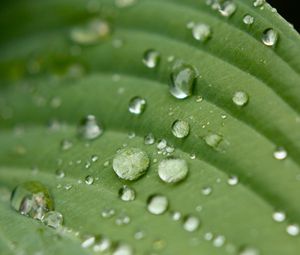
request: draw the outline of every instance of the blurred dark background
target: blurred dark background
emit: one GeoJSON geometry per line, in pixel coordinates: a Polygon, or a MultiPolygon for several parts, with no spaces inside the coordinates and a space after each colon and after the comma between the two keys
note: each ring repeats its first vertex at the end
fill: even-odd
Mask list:
{"type": "Polygon", "coordinates": [[[278,13],[282,16],[289,22],[294,25],[295,29],[299,32],[300,32],[300,1],[294,0],[267,0],[267,2],[275,8],[277,9],[278,13]]]}

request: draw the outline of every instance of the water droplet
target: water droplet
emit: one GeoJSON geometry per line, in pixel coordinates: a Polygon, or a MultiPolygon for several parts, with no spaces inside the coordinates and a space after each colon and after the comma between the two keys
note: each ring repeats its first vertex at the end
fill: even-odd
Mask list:
{"type": "Polygon", "coordinates": [[[199,103],[203,101],[203,97],[201,96],[197,96],[196,98],[196,102],[199,103]]]}
{"type": "Polygon", "coordinates": [[[189,215],[184,218],[183,227],[186,231],[190,232],[194,232],[195,231],[199,228],[200,222],[200,221],[197,217],[189,215]]]}
{"type": "Polygon", "coordinates": [[[274,46],[276,43],[278,39],[278,33],[272,29],[270,28],[271,29],[267,29],[263,32],[262,39],[263,44],[265,44],[267,46],[274,46]]]}
{"type": "Polygon", "coordinates": [[[210,195],[212,192],[212,188],[208,186],[203,188],[202,189],[202,194],[208,196],[206,195],[210,195]]]}
{"type": "Polygon", "coordinates": [[[225,17],[229,17],[233,15],[235,12],[237,8],[236,4],[231,1],[225,1],[224,3],[220,4],[218,10],[221,15],[225,17]]]}
{"type": "Polygon", "coordinates": [[[249,100],[249,97],[247,93],[243,91],[238,91],[236,92],[235,92],[232,98],[233,103],[238,106],[243,106],[247,104],[249,100]]]}
{"type": "Polygon", "coordinates": [[[91,157],[91,161],[94,162],[95,162],[100,158],[96,155],[92,155],[91,157]]]}
{"type": "Polygon", "coordinates": [[[239,253],[239,255],[258,255],[260,254],[258,250],[256,248],[252,247],[245,247],[241,249],[239,253]]]}
{"type": "Polygon", "coordinates": [[[175,65],[171,74],[170,92],[175,98],[180,99],[184,99],[192,95],[197,75],[195,69],[192,67],[188,65],[181,64],[179,65],[175,65]]]}
{"type": "Polygon", "coordinates": [[[11,197],[11,206],[17,211],[24,215],[28,216],[32,218],[41,220],[45,213],[49,211],[54,209],[54,202],[47,188],[39,182],[31,181],[30,182],[26,182],[17,186],[13,191],[11,197]]]}
{"type": "Polygon", "coordinates": [[[65,184],[64,187],[64,189],[68,191],[69,190],[71,190],[73,186],[70,184],[65,184]]]}
{"type": "Polygon", "coordinates": [[[164,249],[166,245],[166,241],[162,239],[156,239],[155,241],[154,239],[152,246],[153,244],[153,249],[159,251],[159,250],[163,250],[164,249]]]}
{"type": "Polygon", "coordinates": [[[120,226],[129,224],[131,220],[130,218],[127,214],[123,213],[121,213],[116,219],[115,221],[116,225],[120,226]]]}
{"type": "Polygon", "coordinates": [[[145,233],[141,230],[139,230],[134,233],[134,237],[136,240],[140,240],[144,238],[145,237],[145,233]]]}
{"type": "Polygon", "coordinates": [[[71,147],[72,149],[73,144],[70,140],[64,139],[61,141],[61,149],[65,151],[70,149],[71,147]]]}
{"type": "Polygon", "coordinates": [[[147,145],[151,145],[155,143],[155,138],[153,134],[151,133],[150,133],[144,137],[144,143],[147,145]]]}
{"type": "Polygon", "coordinates": [[[131,131],[133,132],[129,132],[128,134],[128,138],[131,139],[135,138],[136,135],[135,132],[131,131]]]}
{"type": "Polygon", "coordinates": [[[151,49],[145,52],[143,56],[143,62],[145,66],[152,69],[153,68],[157,67],[160,61],[161,56],[159,52],[155,50],[151,49]]]}
{"type": "Polygon", "coordinates": [[[162,195],[153,195],[149,197],[147,203],[147,208],[150,213],[155,215],[159,215],[165,213],[168,208],[168,201],[167,197],[166,197],[162,195]]]}
{"type": "Polygon", "coordinates": [[[90,175],[89,175],[85,177],[85,183],[88,185],[92,185],[94,182],[94,178],[90,175]]]}
{"type": "Polygon", "coordinates": [[[133,255],[133,249],[131,248],[132,247],[126,244],[119,244],[116,248],[112,254],[113,255],[133,255]]]}
{"type": "Polygon", "coordinates": [[[196,159],[196,154],[195,153],[191,153],[190,155],[190,159],[192,159],[192,160],[196,159]]]}
{"type": "Polygon", "coordinates": [[[165,149],[167,145],[167,141],[164,139],[160,139],[162,140],[158,141],[157,148],[159,150],[164,150],[165,149]]]}
{"type": "Polygon", "coordinates": [[[115,214],[115,210],[111,208],[104,208],[101,213],[101,216],[104,218],[110,218],[114,216],[115,214]]]}
{"type": "Polygon", "coordinates": [[[108,23],[102,20],[95,19],[95,20],[90,21],[88,24],[83,27],[78,27],[71,30],[70,38],[76,43],[84,45],[89,45],[97,43],[102,40],[108,37],[111,31],[110,27],[108,23]]]}
{"type": "Polygon", "coordinates": [[[61,179],[62,178],[66,177],[65,176],[65,174],[63,170],[59,169],[57,170],[56,171],[56,177],[61,179]]]}
{"type": "Polygon", "coordinates": [[[56,229],[62,226],[63,222],[63,216],[60,212],[54,211],[48,211],[42,218],[42,222],[46,225],[48,226],[56,229]]]}
{"type": "Polygon", "coordinates": [[[134,4],[135,4],[136,0],[115,0],[115,5],[119,8],[123,8],[131,6],[134,4]]]}
{"type": "Polygon", "coordinates": [[[220,235],[217,235],[213,240],[213,245],[216,247],[222,247],[224,245],[225,241],[226,240],[224,236],[220,235]]]}
{"type": "Polygon", "coordinates": [[[97,237],[95,243],[93,247],[93,251],[97,253],[102,254],[102,253],[107,251],[110,250],[110,249],[112,245],[112,241],[109,239],[105,237],[99,237],[98,239],[97,237]]]}
{"type": "Polygon", "coordinates": [[[286,150],[282,147],[278,147],[274,152],[273,154],[274,158],[278,160],[282,160],[286,159],[286,158],[288,154],[286,150]]]}
{"type": "Polygon", "coordinates": [[[297,236],[298,234],[299,236],[300,230],[299,226],[295,224],[290,224],[292,225],[288,225],[286,229],[287,233],[292,236],[297,236]]]}
{"type": "Polygon", "coordinates": [[[217,148],[219,144],[220,144],[223,139],[221,135],[217,134],[212,134],[214,133],[210,134],[209,134],[204,137],[204,140],[208,146],[215,148],[217,148]]]}
{"type": "Polygon", "coordinates": [[[122,201],[133,201],[135,198],[136,194],[134,189],[129,187],[126,185],[124,185],[119,191],[119,196],[122,201]]]}
{"type": "Polygon", "coordinates": [[[142,150],[138,148],[132,148],[128,147],[121,150],[116,154],[113,160],[113,169],[118,176],[122,179],[127,180],[135,180],[137,179],[144,174],[145,174],[147,169],[148,169],[150,161],[148,155],[142,150]]]}
{"type": "Polygon", "coordinates": [[[188,167],[187,163],[184,159],[174,158],[169,158],[161,161],[158,166],[158,174],[161,180],[167,183],[176,183],[183,180],[187,175],[188,173],[188,167]]]}
{"type": "Polygon", "coordinates": [[[171,217],[173,221],[179,221],[180,220],[182,216],[180,212],[176,211],[172,212],[171,213],[171,217]]]}
{"type": "Polygon", "coordinates": [[[94,235],[89,235],[85,236],[82,238],[81,247],[84,248],[88,248],[92,246],[95,242],[96,238],[94,235]]]}
{"type": "Polygon", "coordinates": [[[212,32],[211,31],[210,25],[209,27],[207,24],[200,23],[196,23],[198,24],[193,24],[192,28],[192,32],[194,39],[198,40],[199,41],[204,42],[208,40],[211,36],[212,32]]]}
{"type": "Polygon", "coordinates": [[[172,132],[175,137],[179,138],[183,138],[189,135],[190,130],[189,123],[185,121],[181,120],[177,120],[173,122],[172,127],[172,132]]]}
{"type": "Polygon", "coordinates": [[[138,115],[142,114],[145,110],[146,106],[146,100],[140,97],[134,97],[130,100],[129,105],[129,112],[133,114],[138,115]]]}
{"type": "Polygon", "coordinates": [[[265,0],[254,0],[253,2],[253,6],[256,7],[260,7],[265,4],[265,0]]]}
{"type": "Polygon", "coordinates": [[[213,234],[210,232],[206,232],[204,235],[204,239],[207,241],[211,241],[213,238],[213,234]]]}
{"type": "Polygon", "coordinates": [[[274,212],[272,216],[273,220],[277,222],[281,222],[285,221],[286,217],[285,213],[281,211],[276,211],[278,212],[274,212]]]}
{"type": "Polygon", "coordinates": [[[88,140],[92,140],[97,138],[103,133],[103,129],[100,124],[98,124],[96,119],[95,116],[91,115],[89,115],[82,119],[78,128],[78,132],[79,136],[83,138],[88,140]]]}
{"type": "Polygon", "coordinates": [[[237,185],[239,181],[237,176],[231,175],[233,176],[229,176],[227,183],[231,186],[233,186],[237,185]]]}
{"type": "Polygon", "coordinates": [[[243,18],[243,23],[247,25],[250,25],[254,23],[254,17],[248,14],[246,14],[243,18]]]}

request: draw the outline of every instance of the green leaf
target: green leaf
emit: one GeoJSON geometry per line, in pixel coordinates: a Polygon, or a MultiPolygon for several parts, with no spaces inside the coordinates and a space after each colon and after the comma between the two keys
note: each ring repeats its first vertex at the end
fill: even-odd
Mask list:
{"type": "MultiPolygon", "coordinates": [[[[3,2],[0,12],[0,128],[0,254],[95,254],[92,247],[85,248],[80,244],[85,236],[101,235],[110,239],[114,244],[123,243],[130,245],[136,254],[276,254],[295,255],[300,249],[299,235],[288,234],[287,227],[300,225],[300,115],[300,36],[267,4],[255,8],[252,1],[235,0],[236,11],[230,17],[224,17],[204,0],[140,0],[134,1],[86,0],[24,0],[3,2]],[[56,230],[39,221],[22,215],[11,207],[10,197],[14,187],[28,181],[37,181],[49,189],[54,201],[55,210],[62,213],[65,226],[56,230]],[[145,175],[135,181],[123,181],[113,171],[112,162],[118,150],[123,147],[138,148],[146,152],[150,159],[150,166],[145,175]],[[163,182],[157,174],[159,162],[169,156],[157,149],[157,142],[166,139],[170,156],[187,160],[189,175],[179,183],[169,184],[163,182]],[[103,134],[92,141],[78,137],[78,126],[83,117],[93,114],[103,127],[103,134]],[[169,202],[168,211],[161,215],[153,215],[147,211],[147,201],[154,193],[166,196],[169,202]],[[168,87],[172,80],[179,82],[190,97],[180,100],[171,95],[168,87]],[[131,114],[128,109],[130,100],[138,96],[146,100],[144,111],[139,115],[131,114]],[[190,130],[179,139],[172,134],[172,126],[175,120],[187,121],[190,130]],[[208,25],[210,32],[203,41],[193,38],[192,23],[208,25]],[[188,214],[200,219],[200,228],[191,233],[184,229],[183,222],[188,214]],[[136,199],[126,202],[119,199],[119,189],[126,185],[136,190],[136,199]],[[272,29],[279,37],[272,47],[262,43],[262,36],[267,29],[272,29]],[[157,53],[153,69],[142,62],[149,49],[157,53]],[[273,221],[273,212],[284,212],[287,218],[282,222],[273,221]],[[156,138],[156,144],[146,145],[143,138],[151,133],[156,138]],[[273,153],[281,147],[288,155],[279,161],[273,153]],[[254,18],[253,24],[244,24],[243,19],[246,13],[254,18]],[[172,217],[172,212],[180,212],[182,218],[176,222],[172,217]],[[106,210],[114,211],[110,218],[100,216],[106,210]],[[94,177],[91,185],[84,183],[87,176],[94,177]],[[181,67],[189,68],[184,75],[179,77],[181,67]],[[120,224],[127,216],[131,219],[128,224],[120,224]],[[125,2],[133,4],[123,7],[117,6],[125,2]],[[255,253],[246,253],[247,247],[255,253]],[[92,155],[99,159],[93,163],[92,155]],[[66,175],[59,179],[57,173],[66,175]],[[242,107],[233,102],[239,101],[242,107]]],[[[187,132],[185,123],[175,132],[187,132]]],[[[223,1],[211,1],[226,6],[223,1]]]]}

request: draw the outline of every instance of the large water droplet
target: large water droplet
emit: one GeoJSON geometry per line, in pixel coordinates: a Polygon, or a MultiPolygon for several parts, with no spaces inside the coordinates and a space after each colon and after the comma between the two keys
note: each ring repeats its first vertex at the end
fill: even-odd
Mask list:
{"type": "Polygon", "coordinates": [[[187,175],[188,173],[188,167],[187,163],[184,159],[174,158],[169,158],[161,161],[158,166],[158,174],[161,180],[167,183],[176,183],[183,180],[187,175]]]}
{"type": "Polygon", "coordinates": [[[162,195],[153,195],[149,197],[147,203],[147,207],[148,211],[152,214],[159,215],[164,213],[168,208],[168,201],[167,197],[166,197],[162,195]]]}
{"type": "Polygon", "coordinates": [[[249,100],[249,97],[247,93],[243,91],[238,91],[236,92],[235,92],[232,98],[233,103],[238,106],[243,106],[247,104],[249,100]]]}
{"type": "Polygon", "coordinates": [[[277,222],[283,222],[286,218],[286,217],[285,213],[281,211],[276,211],[278,212],[274,212],[272,216],[273,220],[277,222]]]}
{"type": "Polygon", "coordinates": [[[129,187],[126,185],[124,185],[119,191],[119,196],[121,200],[126,201],[133,201],[135,198],[136,194],[134,189],[129,187]]]}
{"type": "Polygon", "coordinates": [[[246,14],[243,18],[243,23],[247,25],[250,25],[254,23],[254,17],[248,14],[246,14]]]}
{"type": "Polygon", "coordinates": [[[183,227],[186,231],[190,232],[194,232],[195,231],[199,228],[200,222],[200,220],[196,217],[191,215],[184,217],[183,227]]]}
{"type": "Polygon", "coordinates": [[[79,136],[85,139],[90,140],[96,139],[98,137],[103,133],[103,129],[99,123],[97,123],[96,117],[92,115],[89,115],[82,119],[78,128],[78,132],[79,136]]]}
{"type": "Polygon", "coordinates": [[[282,160],[286,159],[286,158],[288,154],[286,150],[282,147],[278,147],[274,152],[273,154],[274,158],[278,160],[282,160]]]}
{"type": "Polygon", "coordinates": [[[140,97],[134,97],[130,100],[129,105],[129,112],[136,115],[139,115],[143,113],[146,107],[146,100],[140,97]]]}
{"type": "Polygon", "coordinates": [[[106,21],[95,19],[90,22],[85,26],[72,29],[70,35],[72,40],[76,43],[84,45],[88,45],[97,43],[105,38],[109,35],[111,31],[110,27],[106,21]]]}
{"type": "Polygon", "coordinates": [[[141,175],[145,174],[147,169],[148,169],[150,161],[148,155],[142,150],[138,148],[132,148],[128,147],[121,150],[116,154],[113,160],[113,169],[118,176],[122,179],[127,180],[134,180],[138,179],[141,175]]]}
{"type": "Polygon", "coordinates": [[[49,211],[43,216],[42,221],[44,224],[48,226],[56,229],[62,226],[63,222],[63,216],[60,212],[54,211],[49,211]]]}
{"type": "Polygon", "coordinates": [[[175,98],[180,99],[184,99],[192,95],[197,75],[195,69],[189,65],[179,64],[180,65],[175,65],[171,74],[170,92],[175,98]]]}
{"type": "Polygon", "coordinates": [[[206,25],[208,24],[199,23],[197,23],[192,25],[192,32],[194,39],[198,40],[199,41],[204,42],[208,40],[211,36],[212,33],[211,30],[210,26],[206,25]]]}
{"type": "Polygon", "coordinates": [[[177,120],[173,122],[172,127],[172,132],[175,137],[179,138],[183,138],[189,135],[190,127],[189,128],[189,123],[185,121],[181,120],[177,120]]]}
{"type": "Polygon", "coordinates": [[[263,33],[262,37],[262,41],[266,46],[270,46],[270,47],[275,45],[278,39],[278,33],[272,29],[270,28],[271,29],[266,29],[263,33]]]}
{"type": "Polygon", "coordinates": [[[292,236],[296,236],[299,235],[300,231],[300,229],[298,225],[296,224],[290,224],[292,225],[288,225],[286,229],[287,233],[292,236]]]}
{"type": "Polygon", "coordinates": [[[37,219],[41,220],[45,214],[45,213],[54,209],[54,202],[47,188],[43,184],[33,181],[29,181],[31,182],[26,182],[17,186],[13,191],[11,197],[11,206],[17,211],[24,215],[37,219]]]}
{"type": "Polygon", "coordinates": [[[229,0],[227,1],[223,2],[225,3],[220,4],[218,10],[221,15],[225,17],[229,17],[233,15],[235,12],[237,8],[236,4],[229,0]]]}
{"type": "Polygon", "coordinates": [[[160,61],[160,59],[161,57],[159,52],[155,50],[151,49],[145,52],[143,56],[143,62],[145,66],[152,69],[153,68],[157,67],[160,61]]]}

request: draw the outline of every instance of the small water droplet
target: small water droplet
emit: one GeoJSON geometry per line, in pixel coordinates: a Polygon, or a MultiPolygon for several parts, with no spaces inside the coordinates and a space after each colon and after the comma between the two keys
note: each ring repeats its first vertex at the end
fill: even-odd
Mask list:
{"type": "Polygon", "coordinates": [[[204,140],[208,146],[215,148],[217,148],[220,143],[222,142],[223,138],[221,135],[212,133],[213,134],[209,134],[204,137],[204,140]]]}
{"type": "Polygon", "coordinates": [[[136,0],[115,0],[115,5],[119,8],[123,8],[131,6],[135,4],[136,2],[136,0]]]}
{"type": "Polygon", "coordinates": [[[171,217],[173,221],[179,221],[180,220],[182,216],[180,212],[176,211],[172,211],[174,212],[171,212],[171,217]]]}
{"type": "Polygon", "coordinates": [[[203,97],[201,96],[197,96],[196,98],[196,102],[199,103],[203,101],[203,97]]]}
{"type": "Polygon", "coordinates": [[[292,225],[288,225],[286,229],[287,233],[291,236],[295,236],[299,235],[300,231],[300,229],[298,225],[296,224],[290,224],[292,225]]]}
{"type": "Polygon", "coordinates": [[[175,98],[180,99],[184,99],[192,95],[195,83],[197,76],[197,74],[194,68],[188,65],[181,64],[179,65],[175,65],[171,74],[170,92],[175,98]]]}
{"type": "Polygon", "coordinates": [[[132,247],[126,244],[119,244],[113,252],[112,255],[133,255],[133,249],[131,248],[132,247]]]}
{"type": "Polygon", "coordinates": [[[231,177],[230,175],[227,182],[230,186],[234,186],[238,184],[239,180],[237,176],[232,175],[231,177]]]}
{"type": "Polygon", "coordinates": [[[140,97],[134,97],[130,100],[129,105],[129,112],[135,115],[139,115],[143,113],[145,111],[146,105],[146,100],[140,97]]]}
{"type": "Polygon", "coordinates": [[[115,221],[116,225],[120,226],[129,224],[131,220],[130,218],[127,214],[123,213],[121,213],[116,219],[115,221]]]}
{"type": "Polygon", "coordinates": [[[110,27],[108,23],[102,20],[101,20],[96,19],[91,21],[86,25],[82,27],[78,27],[71,30],[71,34],[70,35],[71,39],[76,43],[84,45],[89,45],[97,43],[102,40],[108,37],[111,32],[111,31],[110,27]]]}
{"type": "Polygon", "coordinates": [[[183,180],[187,176],[188,172],[188,167],[187,163],[184,159],[174,158],[169,158],[161,161],[158,166],[158,174],[161,180],[167,183],[176,183],[183,180]]]}
{"type": "Polygon", "coordinates": [[[286,150],[282,147],[278,147],[274,152],[273,154],[274,158],[278,160],[282,160],[286,159],[286,158],[288,154],[286,150]]]}
{"type": "Polygon", "coordinates": [[[278,39],[278,33],[271,28],[270,28],[268,29],[267,29],[263,32],[262,39],[263,44],[267,45],[265,46],[270,46],[270,47],[275,45],[278,39]]]}
{"type": "Polygon", "coordinates": [[[272,216],[273,220],[277,222],[281,222],[285,221],[286,217],[285,213],[281,211],[278,211],[274,212],[272,216]]]}
{"type": "Polygon", "coordinates": [[[248,14],[246,14],[243,18],[243,23],[247,25],[250,25],[254,23],[254,17],[248,14]]]}
{"type": "Polygon", "coordinates": [[[124,185],[119,191],[119,196],[122,201],[133,201],[135,199],[136,193],[134,189],[129,187],[126,185],[124,185]]]}
{"type": "Polygon", "coordinates": [[[87,235],[82,238],[81,247],[84,248],[88,248],[92,246],[95,242],[96,238],[94,235],[87,235]]]}
{"type": "Polygon", "coordinates": [[[60,178],[61,179],[65,177],[65,174],[63,170],[59,169],[55,171],[57,172],[55,173],[57,178],[60,178]]]}
{"type": "Polygon", "coordinates": [[[68,191],[72,189],[73,186],[70,184],[65,184],[64,187],[64,189],[68,191]]]}
{"type": "Polygon", "coordinates": [[[213,240],[213,245],[216,247],[222,247],[224,245],[225,241],[226,240],[224,236],[220,235],[217,235],[213,240]]]}
{"type": "Polygon", "coordinates": [[[162,214],[167,211],[168,207],[168,201],[167,197],[166,197],[162,195],[153,195],[149,197],[147,203],[147,209],[151,214],[158,215],[162,214]]]}
{"type": "Polygon", "coordinates": [[[136,135],[135,132],[131,131],[133,132],[129,132],[128,134],[128,138],[131,139],[135,138],[136,135]]]}
{"type": "Polygon", "coordinates": [[[85,177],[85,183],[88,185],[92,185],[94,182],[94,178],[90,175],[89,175],[85,177]]]}
{"type": "Polygon", "coordinates": [[[159,150],[164,150],[167,146],[167,141],[164,139],[162,139],[158,141],[157,148],[159,150]]]}
{"type": "Polygon", "coordinates": [[[253,6],[256,7],[260,7],[265,4],[265,0],[254,0],[253,2],[253,6]]]}
{"type": "Polygon", "coordinates": [[[225,1],[224,3],[220,4],[218,10],[221,15],[225,17],[231,17],[235,12],[237,8],[236,4],[231,1],[225,1]]]}
{"type": "Polygon", "coordinates": [[[98,238],[97,236],[95,242],[93,246],[93,251],[97,253],[102,254],[104,252],[106,252],[110,250],[112,246],[112,241],[109,239],[105,237],[98,236],[98,238]]]}
{"type": "Polygon", "coordinates": [[[70,149],[71,147],[72,149],[73,144],[70,140],[64,139],[61,141],[61,149],[65,151],[70,149]]]}
{"type": "Polygon", "coordinates": [[[175,137],[179,138],[183,138],[189,135],[190,130],[189,123],[185,121],[181,120],[177,120],[173,122],[172,127],[172,132],[175,137]]]}
{"type": "Polygon", "coordinates": [[[155,143],[155,138],[153,134],[151,133],[150,133],[144,137],[144,143],[147,145],[151,145],[155,143]]]}
{"type": "Polygon", "coordinates": [[[200,220],[196,217],[191,215],[184,217],[183,227],[186,231],[190,232],[194,232],[195,231],[199,228],[200,222],[200,220]]]}
{"type": "Polygon", "coordinates": [[[48,226],[56,229],[62,226],[63,222],[63,216],[60,212],[54,211],[48,211],[42,218],[42,222],[46,225],[48,226]]]}
{"type": "Polygon", "coordinates": [[[207,241],[211,241],[213,238],[213,234],[210,232],[206,232],[204,235],[204,239],[207,241]]]}
{"type": "Polygon", "coordinates": [[[95,162],[100,158],[96,155],[92,155],[91,157],[91,161],[94,162],[95,162]]]}
{"type": "Polygon", "coordinates": [[[151,49],[145,52],[143,56],[143,62],[145,66],[152,69],[158,66],[158,65],[160,61],[161,56],[159,52],[155,50],[151,49]]]}
{"type": "Polygon", "coordinates": [[[45,213],[49,211],[54,209],[54,202],[47,188],[39,182],[31,181],[30,182],[26,182],[15,187],[12,193],[11,198],[11,205],[14,209],[22,214],[30,217],[36,219],[41,220],[45,213]]]}
{"type": "Polygon", "coordinates": [[[116,154],[113,160],[113,169],[118,176],[122,179],[127,180],[135,180],[137,179],[144,174],[145,174],[149,166],[150,160],[147,154],[142,150],[138,148],[132,148],[128,147],[121,150],[116,154]]]}
{"type": "Polygon", "coordinates": [[[104,208],[101,212],[101,216],[104,218],[110,218],[115,215],[115,210],[112,208],[104,208]]]}
{"type": "Polygon", "coordinates": [[[210,195],[212,192],[212,188],[208,186],[203,188],[202,189],[202,194],[208,196],[206,195],[210,195]]]}
{"type": "Polygon", "coordinates": [[[239,255],[259,255],[260,253],[256,248],[252,247],[244,247],[240,250],[239,255]]]}
{"type": "Polygon", "coordinates": [[[145,235],[144,231],[140,230],[139,230],[134,233],[134,237],[136,240],[140,240],[144,238],[145,236],[145,235]]]}
{"type": "Polygon", "coordinates": [[[248,103],[249,99],[249,97],[247,93],[243,91],[238,91],[236,92],[235,92],[232,98],[233,103],[238,106],[244,106],[248,103]]]}
{"type": "Polygon", "coordinates": [[[192,28],[192,32],[194,39],[198,40],[196,41],[204,42],[208,40],[211,36],[212,32],[210,26],[206,25],[208,24],[199,23],[195,23],[197,24],[193,24],[191,28],[192,28]]]}
{"type": "Polygon", "coordinates": [[[92,115],[89,115],[82,119],[78,128],[78,132],[79,136],[83,138],[88,140],[92,140],[98,138],[103,133],[103,129],[99,123],[97,123],[96,117],[92,115]]]}
{"type": "Polygon", "coordinates": [[[190,159],[192,159],[192,160],[196,159],[196,154],[195,153],[191,153],[190,155],[190,159]]]}

